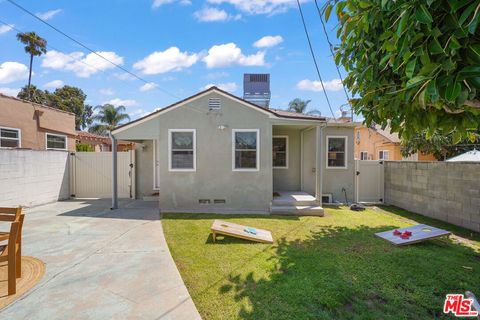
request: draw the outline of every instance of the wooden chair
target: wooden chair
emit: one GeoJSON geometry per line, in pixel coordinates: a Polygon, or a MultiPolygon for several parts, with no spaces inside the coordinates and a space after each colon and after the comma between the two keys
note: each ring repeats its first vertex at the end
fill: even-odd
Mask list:
{"type": "Polygon", "coordinates": [[[22,213],[22,208],[20,207],[14,208],[0,207],[0,221],[18,221],[20,216],[22,213]]]}
{"type": "Polygon", "coordinates": [[[21,278],[21,233],[24,219],[24,215],[22,214],[17,221],[12,222],[9,233],[8,244],[0,247],[0,262],[4,262],[7,261],[8,273],[8,295],[12,295],[16,293],[16,278],[21,278]]]}

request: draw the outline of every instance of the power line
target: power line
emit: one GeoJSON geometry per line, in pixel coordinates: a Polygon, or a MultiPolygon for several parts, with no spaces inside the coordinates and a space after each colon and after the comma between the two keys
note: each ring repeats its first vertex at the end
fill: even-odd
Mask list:
{"type": "MultiPolygon", "coordinates": [[[[333,45],[327,32],[324,20],[323,20],[317,0],[315,0],[315,3],[317,10],[322,26],[327,42],[328,42],[330,51],[333,59],[334,59],[334,54],[333,45]]],[[[334,60],[334,62],[337,72],[342,84],[343,90],[347,99],[347,102],[350,103],[350,98],[345,86],[343,80],[340,70],[337,64],[334,60]]],[[[352,119],[353,122],[353,109],[351,105],[352,119]]]]}
{"type": "Polygon", "coordinates": [[[319,79],[330,111],[335,122],[337,122],[336,118],[332,109],[330,101],[326,92],[325,88],[319,69],[313,49],[310,38],[305,21],[303,13],[300,2],[301,1],[297,0],[298,7],[302,21],[304,29],[307,39],[310,50],[314,63],[317,73],[319,79]]]}
{"type": "MultiPolygon", "coordinates": [[[[79,45],[97,56],[113,65],[117,68],[139,80],[147,84],[153,83],[152,81],[148,81],[125,68],[118,64],[110,60],[92,49],[81,42],[70,36],[56,27],[36,15],[32,12],[12,0],[6,0],[13,5],[51,28],[65,37],[79,45]]],[[[155,88],[179,100],[179,97],[158,86],[155,82],[155,88]]]]}

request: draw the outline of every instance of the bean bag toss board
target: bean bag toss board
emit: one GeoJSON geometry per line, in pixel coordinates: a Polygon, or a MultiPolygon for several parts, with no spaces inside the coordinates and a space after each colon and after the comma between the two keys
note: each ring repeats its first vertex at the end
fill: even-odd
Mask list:
{"type": "Polygon", "coordinates": [[[451,232],[423,224],[419,224],[414,226],[392,230],[383,232],[377,233],[375,235],[397,246],[408,245],[418,243],[423,241],[437,238],[450,235],[451,232]]]}
{"type": "Polygon", "coordinates": [[[273,239],[270,231],[266,230],[258,229],[238,224],[228,222],[220,220],[215,220],[211,228],[212,235],[214,243],[216,240],[216,236],[221,235],[233,237],[263,243],[273,243],[273,239]]]}

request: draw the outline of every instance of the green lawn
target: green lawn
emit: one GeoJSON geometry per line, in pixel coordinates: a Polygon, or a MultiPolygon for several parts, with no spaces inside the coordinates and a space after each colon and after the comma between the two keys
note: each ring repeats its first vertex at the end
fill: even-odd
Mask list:
{"type": "Polygon", "coordinates": [[[445,293],[463,293],[468,289],[480,295],[480,236],[464,229],[394,208],[386,207],[382,209],[372,208],[362,212],[354,212],[344,208],[327,208],[325,217],[289,217],[249,215],[177,214],[164,214],[162,220],[164,231],[170,250],[185,283],[203,319],[426,319],[443,318],[442,309],[445,293]],[[435,240],[410,246],[398,248],[374,236],[375,232],[424,223],[451,230],[455,235],[449,239],[435,240]],[[271,230],[275,241],[273,245],[255,243],[229,238],[222,238],[214,244],[210,234],[210,226],[215,218],[271,230]]]}

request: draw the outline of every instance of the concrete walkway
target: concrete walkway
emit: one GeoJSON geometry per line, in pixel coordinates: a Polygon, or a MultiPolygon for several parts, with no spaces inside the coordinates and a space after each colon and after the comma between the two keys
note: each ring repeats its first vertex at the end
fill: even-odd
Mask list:
{"type": "Polygon", "coordinates": [[[171,256],[164,237],[157,202],[121,201],[119,210],[108,210],[110,203],[105,200],[59,202],[27,210],[24,229],[23,254],[37,257],[46,263],[46,274],[40,283],[20,299],[0,311],[0,319],[142,319],[201,319],[180,276],[171,256]]]}

